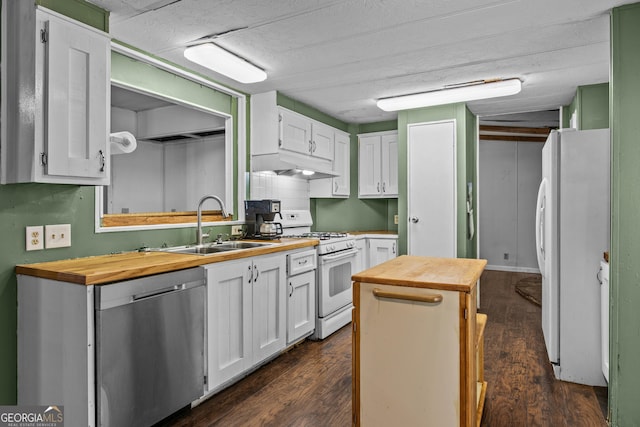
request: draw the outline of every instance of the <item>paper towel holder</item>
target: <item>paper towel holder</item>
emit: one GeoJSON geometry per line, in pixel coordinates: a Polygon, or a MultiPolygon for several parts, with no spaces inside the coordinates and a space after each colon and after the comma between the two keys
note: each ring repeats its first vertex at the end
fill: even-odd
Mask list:
{"type": "Polygon", "coordinates": [[[137,143],[136,139],[133,134],[127,131],[120,132],[110,133],[109,140],[111,148],[111,154],[127,154],[133,152],[137,147],[137,143]]]}

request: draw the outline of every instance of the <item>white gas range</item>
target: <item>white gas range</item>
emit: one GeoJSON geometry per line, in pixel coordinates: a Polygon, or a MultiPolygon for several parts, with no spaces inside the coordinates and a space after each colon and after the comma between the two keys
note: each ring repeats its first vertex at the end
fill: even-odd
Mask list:
{"type": "Polygon", "coordinates": [[[282,219],[283,237],[316,238],[320,241],[317,251],[318,255],[318,268],[316,278],[317,300],[316,327],[311,339],[323,339],[351,322],[352,300],[352,287],[351,276],[355,271],[355,263],[357,252],[355,238],[347,233],[321,232],[310,232],[313,223],[310,211],[302,210],[295,211],[282,211],[282,219]]]}

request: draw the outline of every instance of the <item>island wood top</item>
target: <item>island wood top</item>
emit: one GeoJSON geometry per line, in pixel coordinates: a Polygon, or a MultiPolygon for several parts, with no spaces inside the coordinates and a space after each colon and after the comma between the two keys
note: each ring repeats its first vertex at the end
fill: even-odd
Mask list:
{"type": "Polygon", "coordinates": [[[353,275],[352,281],[399,286],[471,292],[484,269],[487,261],[482,259],[448,258],[425,257],[417,256],[403,255],[353,275]]]}
{"type": "Polygon", "coordinates": [[[98,285],[133,279],[140,277],[179,270],[207,264],[263,255],[273,253],[301,248],[316,246],[320,242],[316,239],[279,239],[279,241],[270,241],[274,245],[233,251],[229,251],[206,255],[182,254],[158,251],[138,252],[130,252],[39,263],[16,265],[16,273],[26,275],[84,285],[98,285]]]}

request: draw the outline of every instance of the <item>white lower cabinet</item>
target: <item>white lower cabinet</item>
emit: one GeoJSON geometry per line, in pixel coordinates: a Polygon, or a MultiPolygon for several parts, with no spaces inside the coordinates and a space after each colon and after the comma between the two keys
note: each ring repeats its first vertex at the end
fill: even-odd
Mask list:
{"type": "Polygon", "coordinates": [[[358,251],[356,261],[356,273],[373,267],[398,256],[397,245],[397,235],[387,234],[372,234],[360,234],[356,239],[356,247],[358,251]]]}
{"type": "Polygon", "coordinates": [[[287,345],[293,344],[312,334],[315,329],[316,309],[316,282],[317,254],[315,249],[288,254],[287,259],[288,272],[287,285],[287,345]]]}
{"type": "Polygon", "coordinates": [[[372,267],[396,257],[397,255],[397,239],[368,238],[368,254],[369,266],[372,267]]]}
{"type": "Polygon", "coordinates": [[[368,268],[367,255],[367,239],[361,235],[356,238],[356,248],[357,250],[355,266],[355,272],[359,272],[368,268]]]}
{"type": "Polygon", "coordinates": [[[287,325],[287,344],[291,344],[313,333],[315,326],[315,303],[316,285],[315,270],[291,277],[288,280],[287,325]]]}
{"type": "Polygon", "coordinates": [[[207,285],[207,392],[212,391],[284,349],[286,344],[285,255],[277,254],[235,261],[229,261],[205,266],[207,285]]]}

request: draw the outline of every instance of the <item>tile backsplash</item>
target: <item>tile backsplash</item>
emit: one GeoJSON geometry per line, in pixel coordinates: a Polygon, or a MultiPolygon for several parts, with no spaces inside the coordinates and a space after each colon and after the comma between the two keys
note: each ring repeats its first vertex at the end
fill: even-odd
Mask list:
{"type": "Polygon", "coordinates": [[[286,176],[282,176],[278,175],[273,172],[250,172],[250,183],[251,199],[255,200],[262,199],[276,199],[281,201],[282,209],[287,210],[295,209],[300,210],[310,210],[310,188],[308,180],[286,176]]]}

